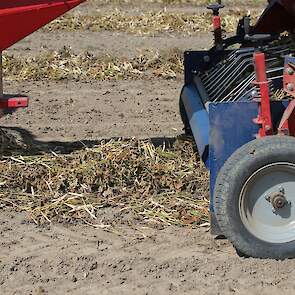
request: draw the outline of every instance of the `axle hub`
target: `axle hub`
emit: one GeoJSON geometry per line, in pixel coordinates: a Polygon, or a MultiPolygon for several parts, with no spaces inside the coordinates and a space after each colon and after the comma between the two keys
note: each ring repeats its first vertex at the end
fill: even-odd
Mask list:
{"type": "Polygon", "coordinates": [[[271,203],[274,210],[282,209],[283,208],[289,203],[286,198],[285,195],[285,191],[282,187],[279,192],[275,192],[266,197],[266,200],[271,203]]]}

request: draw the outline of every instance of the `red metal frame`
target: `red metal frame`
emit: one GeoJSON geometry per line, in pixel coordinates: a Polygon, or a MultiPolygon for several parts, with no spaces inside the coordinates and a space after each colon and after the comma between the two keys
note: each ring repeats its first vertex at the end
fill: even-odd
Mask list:
{"type": "Polygon", "coordinates": [[[269,82],[267,78],[266,72],[266,68],[265,55],[263,52],[254,52],[254,60],[256,76],[256,81],[253,83],[258,86],[260,90],[259,108],[258,117],[254,121],[260,126],[259,130],[258,137],[264,137],[269,135],[273,135],[273,127],[271,113],[270,103],[269,86],[269,82]]]}
{"type": "Polygon", "coordinates": [[[278,134],[282,135],[286,135],[295,136],[295,111],[294,113],[295,107],[295,100],[292,100],[289,104],[284,113],[279,126],[278,130],[278,134]]]}
{"type": "Polygon", "coordinates": [[[0,0],[0,51],[3,51],[17,42],[50,22],[86,0],[0,0]]]}
{"type": "Polygon", "coordinates": [[[218,15],[214,15],[212,19],[213,26],[214,32],[214,39],[215,45],[221,44],[222,42],[222,30],[221,17],[218,15]]]}
{"type": "MultiPolygon", "coordinates": [[[[280,123],[278,130],[278,133],[282,135],[288,135],[295,136],[295,100],[292,100],[289,104],[285,111],[280,123]]],[[[283,78],[284,88],[285,92],[287,93],[295,99],[295,66],[293,63],[289,62],[290,63],[286,63],[284,71],[284,80],[283,78]]]]}
{"type": "Polygon", "coordinates": [[[269,0],[269,4],[265,10],[252,30],[252,34],[269,33],[279,33],[284,31],[295,30],[295,9],[294,0],[269,0]]]}
{"type": "Polygon", "coordinates": [[[0,109],[9,109],[24,108],[28,107],[29,99],[28,97],[9,97],[5,98],[0,99],[0,109]]]}
{"type": "MultiPolygon", "coordinates": [[[[22,39],[71,9],[86,1],[87,0],[0,0],[0,28],[1,26],[0,35],[0,109],[8,109],[23,108],[28,106],[29,97],[5,97],[3,94],[2,60],[2,51],[6,49],[22,39]]],[[[0,117],[4,113],[0,112],[0,117]]]]}
{"type": "Polygon", "coordinates": [[[284,89],[287,93],[295,98],[295,65],[292,63],[290,62],[285,65],[283,84],[284,82],[284,89]]]}

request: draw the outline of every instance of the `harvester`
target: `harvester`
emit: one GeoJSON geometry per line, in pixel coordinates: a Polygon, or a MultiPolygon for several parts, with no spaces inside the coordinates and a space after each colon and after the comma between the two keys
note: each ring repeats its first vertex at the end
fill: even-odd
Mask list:
{"type": "Polygon", "coordinates": [[[201,158],[210,172],[210,205],[212,233],[218,236],[222,235],[229,239],[241,255],[262,258],[286,259],[295,257],[295,99],[295,59],[294,55],[295,7],[295,0],[270,0],[266,8],[256,23],[252,24],[248,14],[239,21],[235,35],[223,39],[222,21],[219,10],[225,6],[220,2],[207,6],[213,13],[214,47],[207,51],[189,51],[184,54],[185,81],[180,100],[180,109],[186,133],[193,135],[201,158]]]}
{"type": "MultiPolygon", "coordinates": [[[[257,22],[253,22],[247,14],[239,21],[235,35],[225,38],[220,11],[225,6],[219,1],[208,6],[212,13],[214,45],[211,49],[200,51],[188,51],[184,53],[185,84],[180,95],[180,111],[186,133],[194,137],[200,157],[210,171],[210,205],[212,234],[216,236],[225,236],[242,255],[263,258],[285,259],[295,257],[295,86],[295,59],[294,55],[295,7],[295,0],[271,0],[257,22]]],[[[0,5],[0,22],[2,29],[0,39],[0,53],[20,40],[86,0],[1,0],[0,5]]],[[[4,95],[1,82],[0,93],[0,109],[24,107],[28,105],[28,97],[9,97],[4,95]]]]}

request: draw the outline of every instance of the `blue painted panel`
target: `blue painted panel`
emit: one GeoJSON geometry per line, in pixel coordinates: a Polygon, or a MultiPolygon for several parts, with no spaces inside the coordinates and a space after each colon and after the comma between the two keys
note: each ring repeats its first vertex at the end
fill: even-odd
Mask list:
{"type": "Polygon", "coordinates": [[[290,63],[295,64],[295,57],[290,56],[286,56],[285,59],[285,65],[289,64],[290,63]]]}
{"type": "MultiPolygon", "coordinates": [[[[259,128],[252,120],[258,116],[258,102],[241,102],[219,103],[211,103],[209,107],[210,135],[209,153],[210,173],[210,187],[211,197],[210,208],[213,213],[214,211],[214,189],[217,176],[221,168],[229,157],[239,148],[250,141],[255,139],[259,128]]],[[[271,103],[272,118],[274,123],[274,128],[276,129],[288,104],[288,101],[275,101],[271,103]]]]}
{"type": "Polygon", "coordinates": [[[252,120],[258,116],[258,102],[233,102],[231,103],[211,103],[209,107],[210,133],[209,157],[210,165],[210,185],[211,197],[210,208],[213,213],[214,211],[214,202],[213,198],[216,179],[219,171],[229,157],[239,148],[250,141],[254,140],[259,128],[252,120]]]}
{"type": "Polygon", "coordinates": [[[181,98],[183,102],[190,124],[191,129],[198,149],[199,154],[203,160],[207,168],[209,168],[208,147],[209,149],[209,115],[203,104],[200,96],[195,86],[191,85],[187,85],[189,86],[184,87],[182,93],[181,98]]]}

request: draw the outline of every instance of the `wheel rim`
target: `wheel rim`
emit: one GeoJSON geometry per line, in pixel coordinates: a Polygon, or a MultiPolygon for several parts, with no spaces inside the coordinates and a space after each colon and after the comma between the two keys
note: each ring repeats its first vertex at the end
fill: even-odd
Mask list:
{"type": "Polygon", "coordinates": [[[240,195],[239,204],[239,208],[241,219],[244,225],[250,233],[261,240],[271,243],[287,243],[295,240],[295,165],[288,163],[276,163],[265,166],[251,175],[244,185],[240,195]]]}

